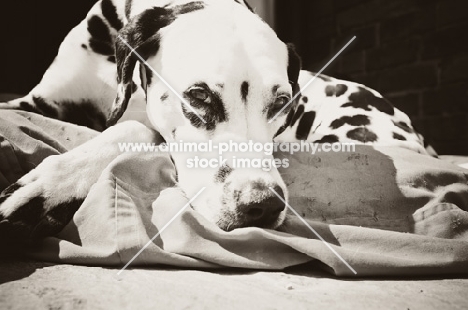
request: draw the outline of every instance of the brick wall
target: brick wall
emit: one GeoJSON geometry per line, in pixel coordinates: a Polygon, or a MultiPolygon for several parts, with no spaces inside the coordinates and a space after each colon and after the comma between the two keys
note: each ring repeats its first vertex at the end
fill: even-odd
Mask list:
{"type": "Polygon", "coordinates": [[[358,37],[352,44],[324,73],[360,82],[378,90],[399,108],[409,114],[418,130],[427,136],[440,154],[461,154],[468,155],[468,0],[297,0],[291,1],[277,0],[276,28],[281,39],[296,43],[299,52],[303,58],[304,68],[317,72],[354,34],[358,37]]]}

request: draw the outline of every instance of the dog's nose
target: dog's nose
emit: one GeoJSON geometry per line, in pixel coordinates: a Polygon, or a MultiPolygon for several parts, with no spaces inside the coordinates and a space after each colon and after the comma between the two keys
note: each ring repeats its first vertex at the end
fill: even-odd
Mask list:
{"type": "MultiPolygon", "coordinates": [[[[245,223],[249,226],[258,226],[260,227],[267,226],[274,223],[278,218],[280,214],[285,208],[285,204],[270,190],[268,186],[257,183],[248,189],[243,189],[251,191],[249,194],[250,202],[242,203],[237,206],[237,210],[241,217],[245,219],[245,223]]],[[[284,193],[280,186],[271,186],[282,198],[284,201],[284,193]]]]}

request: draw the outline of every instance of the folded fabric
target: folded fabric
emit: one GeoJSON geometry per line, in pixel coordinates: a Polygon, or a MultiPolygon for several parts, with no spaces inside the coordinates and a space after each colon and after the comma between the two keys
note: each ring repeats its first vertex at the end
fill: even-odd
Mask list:
{"type": "Polygon", "coordinates": [[[255,228],[246,228],[225,232],[189,208],[179,216],[154,240],[150,241],[189,201],[175,186],[175,171],[167,154],[125,154],[116,159],[103,174],[70,224],[58,236],[47,238],[40,252],[31,253],[34,257],[50,261],[91,265],[122,266],[128,262],[149,242],[148,247],[132,262],[132,266],[152,266],[163,264],[175,266],[204,268],[220,266],[262,269],[280,269],[317,259],[337,275],[344,276],[363,275],[468,274],[468,217],[467,206],[468,188],[465,171],[431,158],[396,149],[386,148],[378,149],[363,145],[351,154],[337,153],[315,156],[309,154],[287,155],[292,165],[282,172],[291,190],[290,205],[306,218],[318,236],[292,214],[279,232],[255,228]],[[414,232],[425,235],[410,234],[402,232],[414,232]]]}
{"type": "MultiPolygon", "coordinates": [[[[143,247],[147,246],[132,262],[130,267],[166,265],[195,268],[231,267],[261,269],[280,269],[314,260],[320,261],[325,269],[338,276],[468,274],[468,170],[399,148],[360,146],[350,153],[289,154],[276,154],[277,157],[289,159],[290,166],[280,171],[288,186],[290,195],[289,204],[307,220],[309,227],[293,214],[289,215],[284,225],[277,231],[254,228],[242,228],[226,233],[189,207],[163,230],[166,225],[187,203],[188,199],[176,186],[175,169],[167,153],[122,154],[107,167],[70,223],[57,235],[43,240],[41,250],[28,253],[32,257],[52,262],[121,267],[134,258],[143,247]]],[[[27,140],[34,140],[34,135],[27,137],[21,136],[21,140],[11,135],[8,140],[15,150],[27,140]]]]}
{"type": "Polygon", "coordinates": [[[99,134],[98,132],[85,127],[63,122],[45,117],[41,115],[27,112],[4,110],[0,112],[0,192],[42,162],[43,159],[51,155],[57,155],[67,151],[85,142],[99,134]]]}

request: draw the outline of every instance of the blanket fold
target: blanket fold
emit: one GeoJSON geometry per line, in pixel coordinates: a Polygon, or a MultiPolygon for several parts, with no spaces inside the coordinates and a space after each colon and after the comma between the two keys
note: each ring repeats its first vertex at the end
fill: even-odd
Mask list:
{"type": "MultiPolygon", "coordinates": [[[[388,147],[358,146],[354,152],[347,153],[295,154],[275,154],[280,158],[287,158],[291,166],[280,171],[288,186],[290,194],[289,204],[306,219],[313,232],[293,214],[289,214],[284,225],[277,231],[254,228],[244,228],[225,233],[189,207],[162,231],[167,224],[189,201],[176,186],[175,170],[168,154],[156,153],[122,154],[107,167],[72,220],[58,235],[44,239],[41,250],[28,253],[31,257],[52,262],[121,267],[131,260],[143,247],[147,246],[130,266],[155,266],[162,264],[181,267],[200,268],[232,267],[276,270],[318,259],[333,274],[341,276],[468,274],[468,171],[445,162],[405,150],[388,147]]],[[[37,126],[33,124],[24,125],[29,115],[12,113],[18,119],[1,120],[0,135],[7,143],[0,144],[0,170],[4,184],[12,181],[16,174],[26,173],[27,169],[14,168],[22,165],[24,146],[35,143],[36,151],[26,151],[32,154],[56,154],[73,147],[49,143],[38,143],[36,134],[27,135],[27,130],[14,130],[22,126],[37,126]]],[[[78,127],[61,123],[72,133],[84,132],[91,137],[95,134],[78,127]]],[[[48,135],[54,136],[61,127],[49,127],[48,135]]]]}

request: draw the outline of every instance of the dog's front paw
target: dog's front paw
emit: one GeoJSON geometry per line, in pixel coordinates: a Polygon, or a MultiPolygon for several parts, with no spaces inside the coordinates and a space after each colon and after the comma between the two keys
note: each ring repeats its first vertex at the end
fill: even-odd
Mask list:
{"type": "Polygon", "coordinates": [[[29,244],[34,241],[60,232],[71,219],[84,200],[85,196],[77,190],[79,181],[73,179],[73,172],[63,166],[59,155],[49,157],[35,169],[7,188],[0,194],[0,240],[4,243],[16,242],[29,244]]]}

